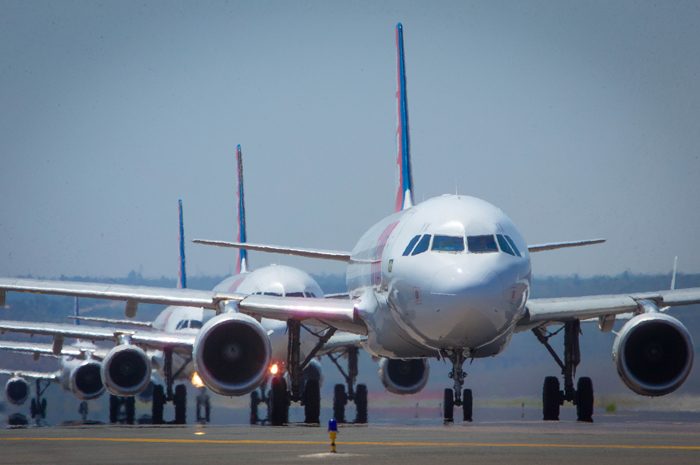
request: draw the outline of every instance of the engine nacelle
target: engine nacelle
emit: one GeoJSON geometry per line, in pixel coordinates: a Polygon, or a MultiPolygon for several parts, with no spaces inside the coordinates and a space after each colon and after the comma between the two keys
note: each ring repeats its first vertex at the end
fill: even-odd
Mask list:
{"type": "Polygon", "coordinates": [[[20,406],[24,404],[30,395],[31,389],[29,383],[25,379],[18,377],[13,377],[8,380],[5,386],[5,391],[6,397],[11,404],[20,406]]]}
{"type": "Polygon", "coordinates": [[[403,395],[414,394],[420,392],[428,383],[430,367],[427,359],[392,359],[382,358],[379,362],[379,373],[380,379],[386,390],[394,394],[403,395]]]}
{"type": "Polygon", "coordinates": [[[691,370],[694,358],[694,349],[690,334],[681,322],[663,313],[651,312],[634,317],[623,326],[617,336],[613,346],[613,358],[618,374],[627,387],[639,395],[652,396],[662,396],[677,390],[685,381],[691,370]]]}
{"type": "Polygon", "coordinates": [[[90,359],[81,363],[73,369],[70,375],[69,387],[71,391],[80,401],[85,401],[100,397],[104,393],[105,387],[101,377],[102,366],[99,362],[90,359]]]}
{"type": "Polygon", "coordinates": [[[270,341],[266,332],[258,321],[246,315],[238,313],[226,313],[210,319],[202,328],[196,338],[193,352],[195,369],[203,382],[211,391],[224,396],[240,396],[250,393],[260,385],[267,374],[272,352],[270,341]]]}
{"type": "Polygon", "coordinates": [[[105,388],[112,394],[118,396],[133,396],[138,394],[146,388],[151,378],[151,363],[150,359],[144,351],[138,347],[130,344],[125,344],[114,347],[103,360],[102,365],[101,378],[105,388]]]}

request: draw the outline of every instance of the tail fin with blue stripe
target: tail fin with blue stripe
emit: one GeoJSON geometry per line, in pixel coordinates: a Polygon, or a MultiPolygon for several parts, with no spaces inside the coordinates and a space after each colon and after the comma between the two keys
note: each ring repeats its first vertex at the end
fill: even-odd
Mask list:
{"type": "Polygon", "coordinates": [[[397,146],[397,174],[396,178],[397,190],[395,208],[395,212],[407,209],[414,205],[413,194],[413,184],[410,157],[410,144],[408,114],[406,91],[406,83],[402,25],[400,22],[396,27],[397,57],[397,90],[396,94],[397,104],[397,116],[396,120],[397,128],[396,136],[397,146]]]}
{"type": "Polygon", "coordinates": [[[183,201],[179,200],[179,264],[178,287],[179,289],[183,289],[187,288],[186,280],[185,257],[184,231],[183,216],[182,202],[183,201]]]}
{"type": "MultiPolygon", "coordinates": [[[[245,209],[243,182],[242,153],[240,144],[237,147],[237,160],[238,200],[237,222],[238,230],[237,242],[244,243],[247,241],[246,236],[245,209]]],[[[237,262],[235,275],[236,274],[244,273],[248,271],[247,262],[247,251],[244,249],[239,249],[239,256],[237,262]]]]}

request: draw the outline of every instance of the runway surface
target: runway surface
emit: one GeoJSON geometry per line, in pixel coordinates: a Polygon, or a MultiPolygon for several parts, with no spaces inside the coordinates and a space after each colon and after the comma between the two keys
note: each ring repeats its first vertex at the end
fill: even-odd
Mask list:
{"type": "Polygon", "coordinates": [[[148,462],[155,464],[287,463],[408,464],[528,464],[559,463],[567,465],[638,464],[700,464],[700,424],[681,422],[642,422],[587,424],[572,422],[487,422],[483,423],[430,426],[341,426],[337,440],[337,455],[330,454],[330,439],[325,427],[290,426],[286,427],[212,426],[155,427],[145,426],[85,426],[6,429],[0,431],[0,464],[51,463],[127,464],[148,462]]]}

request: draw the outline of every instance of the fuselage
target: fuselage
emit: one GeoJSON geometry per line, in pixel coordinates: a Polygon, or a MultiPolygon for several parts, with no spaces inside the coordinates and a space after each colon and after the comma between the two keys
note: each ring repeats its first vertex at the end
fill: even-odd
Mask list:
{"type": "Polygon", "coordinates": [[[385,218],[367,231],[353,249],[347,272],[347,285],[351,298],[362,298],[361,314],[370,327],[367,349],[375,355],[404,358],[437,356],[441,350],[468,349],[471,357],[494,356],[507,346],[515,324],[522,312],[529,294],[531,270],[527,245],[511,220],[497,208],[487,202],[468,196],[447,195],[434,198],[385,218]]]}
{"type": "MultiPolygon", "coordinates": [[[[324,294],[320,287],[310,275],[295,268],[279,265],[270,265],[252,271],[230,276],[214,287],[213,291],[245,295],[267,295],[306,298],[323,298],[324,294]]],[[[214,316],[214,311],[205,311],[201,308],[171,306],[164,309],[152,325],[155,330],[173,333],[184,333],[197,334],[205,321],[214,316]]],[[[262,318],[260,323],[267,332],[272,346],[272,362],[283,368],[287,358],[286,322],[262,318]]],[[[187,356],[173,354],[173,373],[180,372],[178,379],[191,379],[194,369],[187,356]]],[[[302,357],[308,354],[317,341],[317,337],[302,331],[301,344],[302,357]]],[[[163,351],[156,351],[152,357],[161,377],[163,364],[163,351]]],[[[227,305],[226,311],[237,311],[234,301],[227,305]]]]}

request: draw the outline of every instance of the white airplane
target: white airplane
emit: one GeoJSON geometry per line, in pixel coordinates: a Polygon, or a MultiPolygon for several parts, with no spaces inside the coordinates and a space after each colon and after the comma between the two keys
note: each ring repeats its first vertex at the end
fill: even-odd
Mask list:
{"type": "MultiPolygon", "coordinates": [[[[69,329],[69,325],[59,325],[62,331],[50,333],[55,336],[54,345],[0,342],[0,349],[36,354],[66,355],[61,359],[63,364],[75,358],[76,346],[67,347],[62,345],[63,339],[81,333],[94,340],[113,340],[119,344],[110,351],[102,349],[98,358],[89,351],[91,367],[97,367],[97,372],[110,394],[110,421],[115,423],[118,412],[117,397],[126,397],[126,422],[133,422],[134,403],[133,396],[142,392],[148,386],[152,367],[166,381],[166,389],[159,385],[154,386],[153,394],[152,421],[157,424],[162,423],[164,402],[173,401],[175,408],[175,423],[185,423],[186,389],[184,385],[172,386],[177,381],[190,381],[197,386],[203,385],[193,366],[191,344],[207,318],[211,318],[214,314],[206,315],[204,309],[190,306],[169,306],[152,322],[84,317],[77,316],[77,296],[75,320],[119,325],[121,329],[99,328],[69,329]],[[149,327],[155,331],[130,331],[124,326],[149,327]]],[[[284,376],[288,363],[286,323],[277,320],[261,319],[260,323],[268,338],[270,347],[263,347],[258,355],[270,357],[271,374],[265,370],[260,374],[265,382],[270,377],[270,420],[274,425],[287,422],[289,401],[303,401],[306,423],[319,423],[320,401],[321,365],[314,357],[337,351],[348,351],[356,366],[357,348],[363,339],[353,335],[339,334],[329,341],[335,330],[314,334],[308,331],[300,334],[298,356],[304,358],[296,363],[300,369],[297,384],[292,383],[289,394],[284,376]]],[[[239,295],[267,295],[317,299],[325,297],[319,285],[306,273],[291,267],[271,265],[249,272],[246,252],[242,249],[237,260],[236,273],[215,287],[214,291],[235,292],[239,295]]],[[[237,147],[238,197],[238,241],[246,242],[245,217],[241,147],[237,147]]],[[[178,289],[186,289],[186,279],[182,204],[180,200],[179,204],[180,260],[178,289]]],[[[366,387],[359,384],[357,402],[365,408],[359,418],[366,418],[366,387]]],[[[236,387],[232,395],[244,394],[258,388],[258,383],[254,387],[246,386],[236,387]]],[[[7,396],[20,390],[15,386],[22,381],[13,376],[11,389],[6,389],[7,396]]],[[[355,367],[355,376],[348,379],[351,401],[356,374],[355,367]]],[[[263,383],[262,392],[253,397],[259,401],[267,399],[263,383]]],[[[32,331],[25,327],[22,332],[47,334],[46,332],[32,331]]],[[[230,357],[237,347],[229,347],[226,355],[230,357]]]]}
{"type": "MultiPolygon", "coordinates": [[[[218,315],[206,322],[196,336],[179,339],[175,345],[191,353],[195,367],[205,385],[221,395],[243,395],[261,385],[273,356],[269,337],[257,319],[266,318],[288,322],[288,371],[293,384],[300,379],[301,324],[367,336],[362,348],[379,358],[382,380],[392,393],[418,392],[427,383],[429,358],[445,358],[452,363],[453,388],[445,389],[444,418],[452,422],[455,405],[463,407],[464,420],[472,420],[471,390],[462,391],[465,375],[463,367],[464,360],[494,356],[505,350],[513,334],[531,329],[560,364],[565,384],[563,392],[556,377],[546,377],[543,391],[544,419],[555,420],[564,401],[574,402],[580,421],[592,421],[593,393],[591,379],[582,377],[574,387],[574,371],[579,362],[578,336],[582,320],[598,319],[601,331],[609,332],[618,314],[634,313],[618,334],[613,347],[614,361],[623,382],[638,395],[659,396],[675,391],[686,379],[693,364],[693,343],[681,322],[659,311],[659,307],[700,303],[700,288],[628,294],[557,299],[530,299],[531,267],[529,253],[599,243],[603,240],[567,242],[528,246],[512,221],[495,206],[472,197],[451,194],[415,204],[412,192],[402,26],[396,26],[397,56],[397,183],[396,212],[370,228],[350,251],[330,251],[219,241],[194,241],[214,245],[343,261],[347,263],[348,301],[240,293],[236,287],[209,292],[5,278],[0,280],[0,305],[7,290],[126,300],[126,315],[134,317],[139,301],[214,309],[218,315]],[[565,329],[565,351],[563,363],[548,344],[546,327],[561,324],[565,329]]],[[[52,334],[57,340],[69,334],[55,325],[0,321],[0,330],[52,334]]],[[[128,349],[134,345],[159,346],[164,340],[137,332],[119,340],[128,349]]],[[[87,337],[70,332],[71,337],[87,337]]]]}

